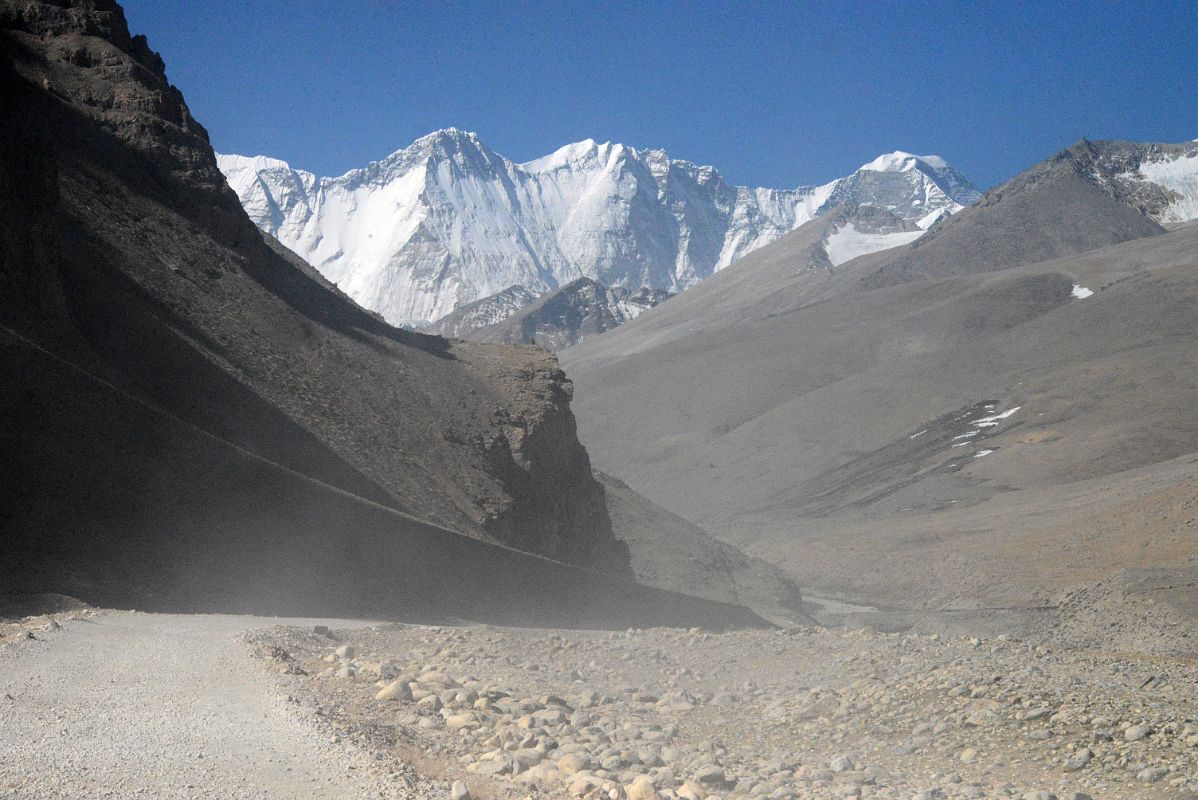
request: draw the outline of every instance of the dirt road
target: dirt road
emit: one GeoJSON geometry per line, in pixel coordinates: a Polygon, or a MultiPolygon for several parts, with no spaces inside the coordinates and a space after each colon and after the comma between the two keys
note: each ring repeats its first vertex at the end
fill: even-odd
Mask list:
{"type": "Polygon", "coordinates": [[[247,668],[246,648],[237,633],[281,621],[246,617],[152,615],[123,612],[105,612],[0,648],[0,797],[39,798],[147,797],[162,798],[327,798],[418,797],[434,788],[426,785],[405,786],[403,777],[383,775],[362,756],[320,735],[300,718],[302,712],[283,698],[268,672],[247,668]]]}

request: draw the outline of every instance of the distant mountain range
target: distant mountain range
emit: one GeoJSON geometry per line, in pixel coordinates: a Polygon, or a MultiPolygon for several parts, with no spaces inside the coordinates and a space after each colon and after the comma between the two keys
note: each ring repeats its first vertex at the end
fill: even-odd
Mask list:
{"type": "MultiPolygon", "coordinates": [[[[911,240],[938,220],[977,200],[980,193],[963,175],[940,158],[897,152],[881,156],[850,175],[818,186],[782,190],[730,186],[716,169],[670,158],[665,152],[585,140],[528,163],[516,164],[486,147],[476,134],[450,129],[429,134],[386,158],[336,178],[319,177],[273,158],[220,155],[217,162],[254,223],[309,262],[360,304],[396,324],[417,326],[436,321],[467,304],[520,286],[533,297],[586,277],[607,288],[680,292],[814,218],[842,206],[878,208],[893,216],[890,225],[845,231],[831,253],[844,259],[911,240]]],[[[511,310],[510,295],[492,305],[511,310]]]]}

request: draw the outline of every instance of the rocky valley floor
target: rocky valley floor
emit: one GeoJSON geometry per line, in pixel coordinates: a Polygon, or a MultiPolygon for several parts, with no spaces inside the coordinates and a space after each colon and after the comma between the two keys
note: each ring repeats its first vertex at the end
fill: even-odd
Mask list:
{"type": "Polygon", "coordinates": [[[462,780],[475,796],[567,796],[600,798],[831,797],[922,798],[1185,798],[1198,791],[1198,683],[1193,660],[1063,651],[1025,641],[809,628],[719,633],[659,629],[618,633],[392,625],[323,635],[304,629],[273,628],[249,636],[259,653],[283,673],[291,701],[382,759],[414,759],[445,781],[462,780]]]}
{"type": "Polygon", "coordinates": [[[0,797],[422,797],[487,800],[530,797],[580,797],[611,800],[826,797],[917,798],[1192,798],[1198,790],[1198,672],[1193,658],[1053,648],[1048,637],[978,638],[809,627],[724,633],[662,629],[607,632],[199,616],[158,615],[77,609],[4,622],[0,655],[0,797]]]}

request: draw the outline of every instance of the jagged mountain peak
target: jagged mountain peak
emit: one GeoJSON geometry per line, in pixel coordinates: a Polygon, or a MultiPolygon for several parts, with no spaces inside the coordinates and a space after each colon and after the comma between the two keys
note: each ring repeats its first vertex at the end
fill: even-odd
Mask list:
{"type": "Polygon", "coordinates": [[[560,350],[607,331],[633,319],[671,297],[670,292],[648,288],[606,287],[592,278],[584,276],[571,281],[559,288],[545,293],[511,313],[504,313],[504,304],[510,302],[511,289],[467,306],[476,320],[486,313],[500,315],[500,319],[488,325],[468,326],[463,310],[456,311],[430,328],[430,332],[455,327],[457,335],[482,342],[533,343],[551,350],[560,350]]]}
{"type": "Polygon", "coordinates": [[[609,141],[598,142],[590,137],[580,141],[568,144],[545,156],[516,165],[520,170],[531,173],[552,172],[573,167],[602,165],[610,167],[623,160],[641,158],[638,149],[622,144],[609,141]]]}
{"type": "Polygon", "coordinates": [[[452,156],[458,153],[475,151],[482,152],[491,152],[483,143],[477,133],[451,127],[438,130],[419,138],[409,145],[393,154],[408,153],[439,156],[452,156]]]}

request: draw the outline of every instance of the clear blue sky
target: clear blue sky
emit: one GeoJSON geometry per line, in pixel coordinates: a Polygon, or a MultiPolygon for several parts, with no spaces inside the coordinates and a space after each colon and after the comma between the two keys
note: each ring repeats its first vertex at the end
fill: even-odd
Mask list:
{"type": "Polygon", "coordinates": [[[521,162],[587,137],[667,150],[675,157],[716,165],[733,183],[783,187],[827,181],[893,149],[942,155],[985,188],[1082,137],[1177,141],[1198,137],[1198,6],[1193,2],[1162,3],[876,2],[724,3],[428,2],[268,0],[126,0],[132,31],[146,33],[219,151],[273,155],[320,174],[334,175],[378,159],[429,131],[450,126],[477,131],[490,148],[521,162]]]}

